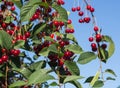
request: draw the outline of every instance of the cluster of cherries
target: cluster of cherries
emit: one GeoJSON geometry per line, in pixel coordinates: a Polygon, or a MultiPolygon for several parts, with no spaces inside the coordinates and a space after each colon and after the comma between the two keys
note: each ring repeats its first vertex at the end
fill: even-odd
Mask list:
{"type": "MultiPolygon", "coordinates": [[[[88,23],[89,23],[91,19],[90,18],[89,16],[84,16],[85,13],[82,11],[80,6],[76,6],[78,7],[73,7],[71,8],[72,12],[73,12],[77,11],[79,16],[82,18],[79,19],[79,23],[85,23],[83,22],[88,23]]],[[[86,8],[86,10],[92,13],[94,12],[94,8],[90,5],[87,5],[86,8]]]]}
{"type": "Polygon", "coordinates": [[[20,52],[20,50],[14,49],[8,50],[4,48],[2,48],[1,51],[0,61],[0,65],[8,61],[10,55],[11,56],[15,57],[19,56],[20,52]]]}

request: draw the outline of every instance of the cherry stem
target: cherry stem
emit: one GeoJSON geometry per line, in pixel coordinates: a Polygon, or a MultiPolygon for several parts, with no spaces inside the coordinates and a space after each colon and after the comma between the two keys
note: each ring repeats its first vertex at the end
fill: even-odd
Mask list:
{"type": "Polygon", "coordinates": [[[7,83],[8,80],[7,81],[8,72],[8,63],[6,63],[6,67],[5,78],[5,87],[7,88],[8,84],[8,81],[7,83]]]}

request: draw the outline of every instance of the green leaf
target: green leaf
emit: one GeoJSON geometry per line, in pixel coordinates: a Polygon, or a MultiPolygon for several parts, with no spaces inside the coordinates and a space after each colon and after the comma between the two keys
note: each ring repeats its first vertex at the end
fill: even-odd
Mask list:
{"type": "Polygon", "coordinates": [[[111,69],[106,69],[105,72],[109,73],[115,76],[116,78],[117,76],[113,70],[111,69]]]}
{"type": "Polygon", "coordinates": [[[71,40],[77,44],[79,43],[77,41],[73,34],[67,34],[65,35],[67,39],[71,40]]]}
{"type": "Polygon", "coordinates": [[[76,62],[69,61],[65,61],[64,65],[65,63],[65,65],[68,69],[73,75],[79,75],[80,73],[80,71],[76,63],[76,62]]]}
{"type": "Polygon", "coordinates": [[[20,0],[10,0],[13,1],[18,8],[21,8],[22,6],[22,4],[20,0]]]}
{"type": "Polygon", "coordinates": [[[104,62],[105,61],[106,62],[108,58],[108,52],[102,48],[100,47],[101,56],[98,57],[104,62]]]}
{"type": "Polygon", "coordinates": [[[71,75],[73,76],[68,76],[64,79],[64,83],[65,83],[75,80],[85,78],[81,76],[71,75]]]}
{"type": "Polygon", "coordinates": [[[22,86],[26,85],[26,82],[24,81],[17,81],[15,82],[9,86],[9,88],[13,88],[22,86]]]}
{"type": "Polygon", "coordinates": [[[26,78],[28,79],[29,77],[32,73],[33,72],[29,69],[24,67],[21,69],[17,68],[13,68],[12,70],[17,72],[21,74],[26,78]]]}
{"type": "Polygon", "coordinates": [[[90,83],[91,86],[93,86],[98,79],[100,75],[100,71],[97,71],[97,72],[90,83]]]}
{"type": "Polygon", "coordinates": [[[82,88],[82,85],[80,84],[81,83],[75,80],[70,82],[72,84],[77,88],[82,88]]]}
{"type": "Polygon", "coordinates": [[[106,80],[115,80],[115,78],[109,77],[107,77],[106,80]]]}
{"type": "Polygon", "coordinates": [[[57,86],[59,85],[55,82],[53,82],[48,85],[52,86],[57,86]]]}
{"type": "Polygon", "coordinates": [[[103,81],[99,80],[95,82],[93,86],[93,88],[96,87],[94,88],[98,87],[99,88],[103,86],[104,85],[103,81]]]}
{"type": "Polygon", "coordinates": [[[20,40],[16,42],[14,46],[15,49],[24,48],[25,41],[24,40],[20,40]]]}
{"type": "Polygon", "coordinates": [[[45,36],[44,39],[45,37],[45,41],[52,41],[53,43],[54,39],[53,39],[49,36],[45,36]]]}
{"type": "Polygon", "coordinates": [[[37,70],[31,74],[28,80],[28,85],[41,83],[45,82],[49,80],[53,80],[54,78],[54,77],[46,73],[50,70],[40,69],[38,70],[37,70]]]}
{"type": "Polygon", "coordinates": [[[86,64],[93,60],[97,58],[97,54],[96,56],[95,53],[91,52],[85,52],[81,54],[78,60],[78,63],[82,64],[86,64]]]}
{"type": "Polygon", "coordinates": [[[10,48],[11,50],[12,44],[12,39],[10,35],[6,32],[2,30],[0,30],[0,44],[3,48],[4,47],[9,50],[10,48]]]}
{"type": "Polygon", "coordinates": [[[3,77],[4,76],[1,72],[0,75],[0,77],[3,77]]]}
{"type": "Polygon", "coordinates": [[[49,46],[48,50],[53,52],[58,53],[58,49],[57,49],[55,44],[53,44],[49,46]]]}
{"type": "Polygon", "coordinates": [[[9,23],[15,20],[14,19],[12,16],[7,16],[5,20],[5,23],[9,23]]]}
{"type": "Polygon", "coordinates": [[[108,51],[108,57],[111,57],[113,54],[115,50],[115,46],[113,40],[110,38],[112,37],[110,37],[106,35],[105,37],[104,35],[102,40],[108,42],[109,42],[108,51]]]}
{"type": "Polygon", "coordinates": [[[67,23],[68,18],[67,11],[61,6],[56,4],[52,4],[52,8],[54,8],[59,14],[59,21],[63,21],[63,22],[67,23]]]}
{"type": "Polygon", "coordinates": [[[69,44],[71,45],[68,45],[64,48],[67,50],[69,50],[77,54],[79,54],[83,51],[81,47],[79,45],[73,44],[69,44]]]}
{"type": "Polygon", "coordinates": [[[95,76],[91,76],[87,78],[84,83],[90,83],[94,77],[95,76]]]}
{"type": "Polygon", "coordinates": [[[45,29],[47,25],[48,24],[45,23],[41,24],[37,24],[33,29],[33,33],[31,34],[35,35],[39,33],[43,30],[45,30],[45,29]]]}
{"type": "Polygon", "coordinates": [[[39,61],[34,63],[30,65],[30,69],[35,70],[37,70],[45,67],[46,66],[46,62],[43,60],[44,61],[39,61]]]}
{"type": "Polygon", "coordinates": [[[31,17],[32,17],[39,5],[32,5],[26,4],[28,5],[24,5],[21,9],[20,14],[21,20],[22,22],[27,21],[29,21],[31,17]]]}
{"type": "Polygon", "coordinates": [[[50,51],[49,52],[48,47],[46,47],[42,49],[39,53],[39,55],[45,56],[49,56],[48,55],[50,51]]]}

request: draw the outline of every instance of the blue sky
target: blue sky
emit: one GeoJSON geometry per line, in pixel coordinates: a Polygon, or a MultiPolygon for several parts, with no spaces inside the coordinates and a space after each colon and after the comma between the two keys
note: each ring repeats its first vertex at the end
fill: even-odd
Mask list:
{"type": "MultiPolygon", "coordinates": [[[[108,60],[107,64],[102,63],[103,67],[103,71],[104,70],[108,68],[112,69],[117,75],[116,81],[110,81],[106,82],[103,88],[117,88],[120,84],[120,69],[119,71],[120,65],[120,47],[120,38],[119,40],[120,32],[120,16],[120,0],[89,0],[91,4],[95,9],[94,15],[96,16],[98,26],[101,28],[102,28],[102,34],[111,36],[115,44],[116,49],[115,50],[114,55],[108,60]]],[[[80,18],[77,14],[77,12],[74,13],[69,10],[71,10],[71,8],[73,5],[74,0],[65,0],[66,5],[65,6],[66,10],[70,11],[71,12],[69,18],[73,20],[73,24],[75,29],[75,35],[78,41],[79,41],[79,45],[86,51],[90,51],[91,50],[89,41],[88,40],[89,36],[91,36],[93,32],[94,32],[92,28],[93,28],[92,22],[88,24],[82,24],[78,23],[78,19],[80,18]]],[[[99,67],[99,61],[97,60],[95,60],[85,65],[79,65],[80,69],[81,75],[87,77],[95,75],[99,67]]],[[[75,87],[67,83],[66,88],[75,88],[75,87]]],[[[83,88],[88,88],[88,85],[81,82],[83,88]]],[[[82,1],[82,0],[79,0],[81,5],[82,1]]],[[[113,75],[108,75],[111,76],[113,75]]],[[[77,7],[77,4],[76,5],[77,7]]]]}

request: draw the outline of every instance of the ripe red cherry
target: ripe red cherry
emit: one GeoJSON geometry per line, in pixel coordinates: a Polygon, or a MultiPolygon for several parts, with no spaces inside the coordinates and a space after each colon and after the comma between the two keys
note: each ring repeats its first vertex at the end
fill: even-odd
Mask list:
{"type": "Polygon", "coordinates": [[[64,61],[61,59],[59,60],[58,61],[58,66],[63,66],[64,65],[64,61]]]}
{"type": "Polygon", "coordinates": [[[39,18],[39,15],[38,14],[34,14],[32,18],[34,19],[34,20],[39,18]]]}
{"type": "Polygon", "coordinates": [[[88,10],[92,9],[91,8],[91,5],[87,5],[86,8],[88,10]]]}
{"type": "Polygon", "coordinates": [[[97,47],[96,43],[91,43],[91,47],[94,48],[96,48],[97,47]]]}
{"type": "Polygon", "coordinates": [[[81,11],[79,10],[81,9],[79,5],[77,8],[76,6],[76,10],[79,11],[81,11]]]}
{"type": "Polygon", "coordinates": [[[101,34],[96,34],[96,42],[100,42],[102,38],[101,34]]]}
{"type": "Polygon", "coordinates": [[[69,19],[68,18],[67,24],[71,24],[73,22],[69,19]]]}
{"type": "Polygon", "coordinates": [[[50,37],[53,38],[54,38],[54,34],[50,34],[50,37]]]}
{"type": "Polygon", "coordinates": [[[2,53],[4,53],[8,51],[4,48],[2,48],[2,53]]]}
{"type": "Polygon", "coordinates": [[[90,8],[90,12],[94,12],[96,10],[94,8],[90,8]]]}
{"type": "Polygon", "coordinates": [[[57,21],[53,21],[53,23],[57,28],[59,26],[59,22],[57,21]]]}
{"type": "Polygon", "coordinates": [[[71,10],[73,11],[71,12],[73,12],[77,11],[76,10],[75,6],[74,8],[73,6],[71,10]]]}
{"type": "Polygon", "coordinates": [[[0,65],[3,64],[3,61],[1,57],[0,60],[0,65]]]}
{"type": "Polygon", "coordinates": [[[93,37],[89,37],[89,41],[92,42],[93,42],[94,38],[93,37]]]}
{"type": "Polygon", "coordinates": [[[15,10],[15,6],[13,6],[10,8],[12,12],[13,11],[15,10]]]}
{"type": "Polygon", "coordinates": [[[107,46],[106,44],[102,44],[101,46],[104,50],[105,48],[106,50],[107,46]]]}
{"type": "Polygon", "coordinates": [[[66,33],[70,33],[70,31],[69,30],[71,29],[66,29],[65,32],[66,33]]]}
{"type": "Polygon", "coordinates": [[[30,32],[26,31],[28,32],[25,32],[25,37],[28,38],[30,37],[30,32]]]}
{"type": "Polygon", "coordinates": [[[1,26],[4,28],[8,27],[7,26],[7,24],[3,22],[1,26]]]}
{"type": "Polygon", "coordinates": [[[59,43],[61,47],[64,47],[65,43],[64,41],[60,41],[59,43]]]}
{"type": "Polygon", "coordinates": [[[8,60],[8,56],[7,55],[3,55],[2,57],[2,61],[6,62],[8,60]]]}
{"type": "Polygon", "coordinates": [[[98,32],[97,31],[100,29],[96,26],[94,26],[94,31],[98,32]]]}
{"type": "Polygon", "coordinates": [[[94,52],[97,51],[97,48],[92,48],[92,52],[93,50],[94,52]]]}
{"type": "Polygon", "coordinates": [[[13,54],[14,56],[18,56],[20,54],[20,50],[14,50],[13,54]]]}
{"type": "Polygon", "coordinates": [[[64,22],[60,21],[59,24],[61,27],[64,26],[64,22]]]}
{"type": "Polygon", "coordinates": [[[79,23],[84,23],[84,20],[83,19],[79,19],[79,23]]]}
{"type": "Polygon", "coordinates": [[[74,33],[74,29],[70,29],[69,32],[70,33],[74,33]]]}
{"type": "Polygon", "coordinates": [[[83,16],[84,12],[82,11],[81,10],[78,14],[79,16],[83,16]]]}
{"type": "Polygon", "coordinates": [[[84,22],[89,23],[91,19],[89,18],[91,17],[85,17],[84,20],[84,22]]]}

